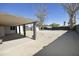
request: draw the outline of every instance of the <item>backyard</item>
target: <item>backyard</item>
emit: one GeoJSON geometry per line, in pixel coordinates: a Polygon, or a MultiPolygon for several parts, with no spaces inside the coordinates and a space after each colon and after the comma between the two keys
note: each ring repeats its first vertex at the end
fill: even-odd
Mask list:
{"type": "Polygon", "coordinates": [[[21,4],[16,3],[12,4],[13,3],[8,4],[2,3],[4,4],[0,4],[0,56],[79,56],[79,3],[61,3],[63,4],[59,3],[57,4],[49,3],[51,4],[47,3],[45,4],[43,3],[39,3],[35,4],[31,3],[28,4],[24,3],[25,4],[19,3],[21,4]]]}

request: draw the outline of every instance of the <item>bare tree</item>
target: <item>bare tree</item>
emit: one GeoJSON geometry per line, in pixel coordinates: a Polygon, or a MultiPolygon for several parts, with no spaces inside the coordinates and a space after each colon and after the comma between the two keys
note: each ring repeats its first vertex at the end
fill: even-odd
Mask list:
{"type": "Polygon", "coordinates": [[[38,10],[37,9],[37,14],[36,15],[38,19],[38,21],[39,21],[37,25],[38,25],[40,29],[42,28],[43,29],[44,22],[45,18],[47,15],[47,11],[45,6],[41,4],[38,10]]]}
{"type": "Polygon", "coordinates": [[[68,24],[70,27],[71,30],[76,24],[76,13],[79,9],[79,4],[77,3],[65,3],[61,5],[65,6],[64,7],[64,8],[67,12],[69,16],[69,20],[68,24]]]}

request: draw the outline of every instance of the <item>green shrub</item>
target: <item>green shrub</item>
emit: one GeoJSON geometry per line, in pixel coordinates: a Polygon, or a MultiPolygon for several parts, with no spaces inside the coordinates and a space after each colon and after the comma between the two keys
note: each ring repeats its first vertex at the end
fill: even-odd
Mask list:
{"type": "Polygon", "coordinates": [[[59,24],[54,23],[50,25],[53,27],[59,27],[61,25],[59,24]]]}

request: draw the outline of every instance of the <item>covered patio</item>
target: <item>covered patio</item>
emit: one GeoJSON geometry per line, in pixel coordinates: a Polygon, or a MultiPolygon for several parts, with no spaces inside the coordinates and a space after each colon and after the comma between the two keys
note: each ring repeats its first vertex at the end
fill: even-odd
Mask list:
{"type": "Polygon", "coordinates": [[[16,39],[20,38],[27,37],[26,31],[27,33],[25,25],[29,24],[33,24],[33,34],[32,39],[34,39],[35,41],[36,37],[36,30],[35,25],[36,27],[36,21],[31,20],[31,19],[18,16],[16,16],[8,14],[0,13],[0,26],[2,27],[11,26],[15,27],[16,31],[17,32],[12,34],[6,35],[5,33],[5,36],[1,37],[0,36],[0,40],[2,40],[1,44],[3,41],[6,41],[10,39],[13,40],[11,39],[16,39]],[[21,30],[20,26],[24,27],[23,28],[22,31],[23,29],[23,35],[21,35],[21,30]],[[17,31],[17,26],[18,28],[19,34],[17,31]]]}

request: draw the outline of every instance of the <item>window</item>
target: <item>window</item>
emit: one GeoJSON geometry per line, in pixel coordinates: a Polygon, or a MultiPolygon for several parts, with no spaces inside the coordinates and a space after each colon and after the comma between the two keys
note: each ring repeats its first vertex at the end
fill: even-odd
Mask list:
{"type": "Polygon", "coordinates": [[[11,25],[10,30],[15,30],[16,28],[16,26],[12,26],[11,25]]]}

